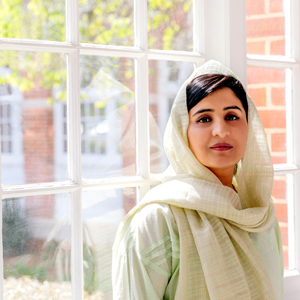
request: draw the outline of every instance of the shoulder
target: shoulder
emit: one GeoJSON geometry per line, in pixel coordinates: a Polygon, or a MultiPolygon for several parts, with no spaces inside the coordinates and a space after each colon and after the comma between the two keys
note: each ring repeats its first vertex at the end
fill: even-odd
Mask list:
{"type": "Polygon", "coordinates": [[[161,203],[151,203],[144,206],[137,212],[135,217],[142,218],[152,219],[171,218],[173,217],[173,213],[172,212],[169,204],[161,203]]]}
{"type": "Polygon", "coordinates": [[[127,225],[125,230],[117,233],[116,239],[113,248],[115,256],[120,256],[132,250],[140,254],[148,249],[150,252],[169,242],[179,244],[179,238],[177,225],[169,204],[151,203],[139,209],[135,214],[131,220],[127,221],[127,225]]]}
{"type": "Polygon", "coordinates": [[[170,234],[178,234],[177,225],[174,216],[170,207],[168,204],[158,203],[152,203],[144,206],[136,213],[131,222],[131,231],[136,232],[143,233],[147,235],[156,234],[154,235],[164,236],[170,234]]]}

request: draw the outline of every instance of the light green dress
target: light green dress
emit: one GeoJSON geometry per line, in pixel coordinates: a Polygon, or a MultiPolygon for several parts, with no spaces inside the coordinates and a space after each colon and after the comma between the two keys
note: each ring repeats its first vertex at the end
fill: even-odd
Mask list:
{"type": "MultiPolygon", "coordinates": [[[[114,300],[174,300],[176,292],[180,268],[180,256],[179,237],[177,225],[169,205],[167,204],[154,203],[143,207],[133,218],[122,241],[121,249],[117,258],[114,262],[113,275],[114,300]]],[[[278,300],[283,300],[283,270],[281,236],[277,220],[276,218],[273,226],[263,232],[255,233],[249,233],[250,238],[258,251],[265,265],[274,290],[278,300]]]]}
{"type": "Polygon", "coordinates": [[[195,70],[181,87],[174,101],[164,137],[164,148],[170,164],[169,171],[164,173],[162,179],[164,183],[150,190],[136,207],[131,210],[120,225],[114,244],[113,275],[114,300],[153,300],[164,299],[187,300],[283,300],[283,267],[280,231],[275,215],[275,208],[271,198],[272,192],[274,172],[265,132],[252,99],[247,93],[248,109],[248,131],[246,148],[243,158],[238,164],[233,183],[238,193],[226,186],[207,168],[198,161],[189,148],[187,134],[189,119],[186,104],[186,87],[195,77],[207,74],[220,74],[237,78],[233,72],[217,61],[209,61],[195,70]]]}

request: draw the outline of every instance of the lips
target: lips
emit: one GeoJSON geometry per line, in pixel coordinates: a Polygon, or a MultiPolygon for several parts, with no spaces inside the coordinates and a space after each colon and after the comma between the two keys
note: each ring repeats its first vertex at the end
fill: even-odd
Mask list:
{"type": "Polygon", "coordinates": [[[233,146],[227,143],[217,143],[212,146],[210,148],[216,151],[227,151],[233,148],[233,146]]]}

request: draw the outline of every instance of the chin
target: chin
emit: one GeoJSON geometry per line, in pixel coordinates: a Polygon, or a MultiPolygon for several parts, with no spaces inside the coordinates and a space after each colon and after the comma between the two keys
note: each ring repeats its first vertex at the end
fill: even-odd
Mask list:
{"type": "Polygon", "coordinates": [[[199,162],[204,166],[212,171],[215,170],[221,171],[222,170],[227,171],[231,169],[234,170],[235,166],[240,160],[242,158],[237,157],[237,155],[235,155],[230,157],[223,155],[221,155],[217,157],[216,156],[212,157],[211,156],[200,159],[197,157],[196,157],[199,162]]]}

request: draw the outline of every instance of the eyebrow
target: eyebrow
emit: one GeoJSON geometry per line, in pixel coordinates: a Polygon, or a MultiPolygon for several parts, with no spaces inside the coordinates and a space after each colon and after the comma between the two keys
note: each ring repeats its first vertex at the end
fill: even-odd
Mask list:
{"type": "MultiPolygon", "coordinates": [[[[208,112],[214,112],[214,110],[212,109],[201,109],[203,110],[199,110],[195,112],[192,116],[194,116],[201,113],[208,112]]],[[[241,111],[243,111],[237,106],[231,106],[223,108],[223,112],[224,111],[232,109],[237,109],[241,111]]]]}

